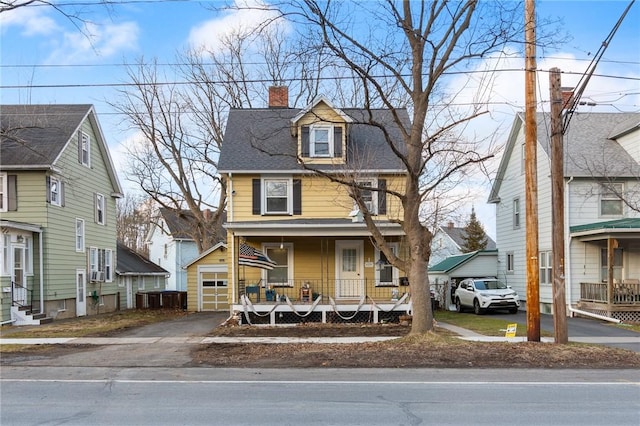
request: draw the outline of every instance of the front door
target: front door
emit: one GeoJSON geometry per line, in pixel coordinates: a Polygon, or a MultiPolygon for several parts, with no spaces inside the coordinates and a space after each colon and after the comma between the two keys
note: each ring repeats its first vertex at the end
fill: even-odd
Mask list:
{"type": "Polygon", "coordinates": [[[343,241],[336,241],[336,298],[340,298],[359,299],[364,293],[364,279],[363,242],[355,240],[345,240],[343,241]]]}
{"type": "Polygon", "coordinates": [[[12,273],[13,289],[13,301],[19,305],[24,306],[28,304],[27,297],[27,285],[25,275],[25,248],[21,245],[13,245],[13,268],[12,273]]]}
{"type": "Polygon", "coordinates": [[[77,289],[76,300],[76,316],[86,316],[86,270],[76,270],[76,285],[77,289]]]}
{"type": "Polygon", "coordinates": [[[135,307],[134,305],[133,292],[132,285],[132,281],[131,277],[127,277],[123,279],[125,279],[126,293],[126,297],[127,309],[131,309],[135,307]]]}

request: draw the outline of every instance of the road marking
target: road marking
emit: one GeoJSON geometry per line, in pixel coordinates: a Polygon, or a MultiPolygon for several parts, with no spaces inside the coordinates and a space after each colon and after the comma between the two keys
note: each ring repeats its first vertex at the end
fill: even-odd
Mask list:
{"type": "Polygon", "coordinates": [[[311,384],[342,385],[346,384],[353,385],[391,384],[398,385],[459,385],[474,386],[497,385],[534,386],[548,385],[561,386],[625,386],[640,387],[640,382],[627,381],[603,382],[544,382],[546,381],[532,382],[492,381],[479,381],[475,382],[461,381],[340,381],[332,380],[326,381],[320,380],[316,381],[278,380],[164,380],[142,379],[0,379],[0,383],[4,382],[9,383],[89,383],[97,383],[101,384],[110,383],[140,384],[147,383],[172,384],[176,383],[181,384],[300,384],[307,385],[311,384]]]}

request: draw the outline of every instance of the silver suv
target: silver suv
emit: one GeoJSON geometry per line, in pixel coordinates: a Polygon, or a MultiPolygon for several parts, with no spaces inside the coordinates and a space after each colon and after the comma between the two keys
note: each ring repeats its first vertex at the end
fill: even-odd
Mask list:
{"type": "Polygon", "coordinates": [[[494,278],[485,278],[475,279],[469,278],[460,282],[455,292],[455,302],[457,311],[460,312],[467,308],[472,308],[475,314],[479,315],[490,309],[506,309],[512,314],[516,314],[520,306],[520,301],[516,292],[504,283],[494,278]]]}

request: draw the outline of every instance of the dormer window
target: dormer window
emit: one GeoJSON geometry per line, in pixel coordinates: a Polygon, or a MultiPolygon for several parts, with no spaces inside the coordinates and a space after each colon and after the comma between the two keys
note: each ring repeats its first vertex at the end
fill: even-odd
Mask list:
{"type": "Polygon", "coordinates": [[[311,126],[310,157],[333,157],[333,130],[331,126],[311,126]]]}
{"type": "Polygon", "coordinates": [[[339,125],[333,125],[326,123],[320,123],[307,126],[302,126],[301,133],[301,153],[303,157],[310,158],[327,158],[342,157],[343,131],[343,127],[339,125]]]}

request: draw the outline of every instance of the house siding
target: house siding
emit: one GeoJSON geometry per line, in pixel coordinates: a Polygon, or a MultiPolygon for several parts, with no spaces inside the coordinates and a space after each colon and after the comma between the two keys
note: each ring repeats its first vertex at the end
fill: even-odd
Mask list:
{"type": "MultiPolygon", "coordinates": [[[[353,209],[354,203],[342,185],[329,181],[325,178],[314,176],[305,176],[293,175],[293,179],[300,179],[302,187],[302,210],[301,215],[296,215],[296,218],[346,218],[353,209]]],[[[252,185],[253,179],[260,179],[261,175],[240,175],[234,174],[232,182],[232,187],[235,193],[231,198],[230,221],[260,221],[268,217],[276,219],[284,215],[256,215],[252,214],[253,198],[253,190],[252,185]]],[[[391,216],[396,217],[401,217],[402,211],[399,201],[395,197],[387,196],[387,213],[376,217],[380,219],[385,219],[391,216]]],[[[401,192],[404,184],[404,177],[395,175],[380,175],[377,179],[386,179],[387,190],[401,192]]]]}

